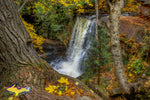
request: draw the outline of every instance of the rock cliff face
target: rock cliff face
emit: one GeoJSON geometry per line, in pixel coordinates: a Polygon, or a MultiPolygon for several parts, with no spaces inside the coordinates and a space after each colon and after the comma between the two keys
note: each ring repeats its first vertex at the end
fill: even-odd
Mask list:
{"type": "Polygon", "coordinates": [[[145,17],[150,17],[150,6],[142,6],[138,9],[140,9],[140,13],[139,11],[140,16],[145,17]]]}
{"type": "Polygon", "coordinates": [[[150,27],[150,22],[147,20],[137,17],[122,17],[124,16],[120,17],[120,31],[121,35],[122,33],[126,34],[128,39],[133,38],[137,41],[140,42],[142,42],[145,34],[146,34],[145,31],[147,31],[145,30],[150,31],[149,28],[150,28],[149,25],[150,27]]]}
{"type": "Polygon", "coordinates": [[[142,4],[143,5],[139,7],[139,13],[141,17],[146,17],[150,18],[150,0],[141,0],[142,4]]]}
{"type": "MultiPolygon", "coordinates": [[[[150,32],[150,21],[137,17],[127,16],[121,16],[120,19],[120,34],[126,34],[126,35],[128,39],[133,38],[139,42],[142,42],[144,34],[145,34],[145,30],[148,30],[146,31],[150,32]]],[[[105,17],[100,18],[98,24],[101,25],[103,24],[101,23],[105,23],[109,29],[109,16],[107,16],[105,17]]]]}

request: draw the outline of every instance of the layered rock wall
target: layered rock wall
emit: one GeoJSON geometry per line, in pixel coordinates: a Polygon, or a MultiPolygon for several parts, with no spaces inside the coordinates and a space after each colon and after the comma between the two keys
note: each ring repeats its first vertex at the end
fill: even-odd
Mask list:
{"type": "MultiPolygon", "coordinates": [[[[140,42],[142,42],[145,35],[146,29],[149,33],[150,31],[150,21],[146,20],[142,18],[129,16],[121,16],[120,19],[120,34],[126,34],[127,38],[129,39],[133,38],[137,41],[140,42]]],[[[104,17],[100,18],[98,24],[101,25],[103,24],[101,23],[105,23],[105,24],[109,29],[109,16],[104,17]]]]}
{"type": "Polygon", "coordinates": [[[142,2],[142,4],[139,8],[139,13],[141,17],[146,17],[150,18],[150,0],[141,0],[142,2]]]}

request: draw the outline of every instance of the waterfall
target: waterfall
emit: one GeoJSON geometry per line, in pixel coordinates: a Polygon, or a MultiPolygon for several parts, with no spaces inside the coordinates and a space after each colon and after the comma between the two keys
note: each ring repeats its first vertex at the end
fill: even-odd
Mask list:
{"type": "Polygon", "coordinates": [[[54,61],[53,61],[49,64],[57,71],[62,74],[65,74],[75,78],[81,75],[83,72],[85,66],[83,66],[82,61],[88,58],[86,57],[88,56],[86,52],[90,47],[91,43],[91,41],[90,36],[95,37],[95,19],[92,18],[94,17],[89,18],[77,17],[77,20],[75,25],[74,28],[71,39],[69,45],[69,46],[66,53],[66,57],[65,59],[59,58],[54,61]]]}

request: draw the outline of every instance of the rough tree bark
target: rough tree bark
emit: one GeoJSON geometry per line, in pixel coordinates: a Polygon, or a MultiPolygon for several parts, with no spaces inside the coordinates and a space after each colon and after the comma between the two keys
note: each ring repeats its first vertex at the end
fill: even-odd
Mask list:
{"type": "MultiPolygon", "coordinates": [[[[30,95],[31,96],[27,95],[23,98],[25,98],[29,100],[33,100],[39,97],[42,100],[46,99],[44,94],[46,94],[46,91],[42,91],[43,95],[41,97],[39,94],[42,89],[44,89],[45,74],[41,72],[43,72],[47,69],[49,65],[44,61],[38,57],[38,56],[32,45],[33,44],[27,40],[30,40],[30,37],[23,24],[19,16],[17,8],[13,0],[0,0],[0,88],[4,87],[5,86],[9,86],[15,83],[16,83],[20,86],[29,86],[33,89],[35,88],[36,89],[34,92],[34,89],[30,95]],[[41,65],[42,63],[43,69],[42,69],[37,66],[41,65]],[[35,92],[36,90],[36,94],[35,92]]],[[[46,96],[50,98],[54,97],[49,94],[49,95],[46,96]]],[[[49,69],[50,71],[48,72],[51,72],[50,67],[49,69]]]]}
{"type": "Polygon", "coordinates": [[[28,0],[25,0],[19,9],[18,12],[20,12],[23,7],[24,7],[28,0]]]}
{"type": "MultiPolygon", "coordinates": [[[[54,82],[58,80],[62,75],[59,74],[50,67],[48,63],[45,62],[45,61],[38,57],[38,55],[34,49],[32,44],[30,40],[31,39],[22,22],[19,16],[17,7],[13,0],[0,0],[0,89],[5,86],[8,86],[13,84],[16,83],[20,86],[27,86],[31,87],[31,93],[20,96],[21,100],[51,100],[55,99],[60,100],[70,100],[70,98],[66,97],[58,97],[50,94],[45,91],[44,90],[45,83],[46,81],[50,82],[54,82]]],[[[81,82],[78,80],[67,76],[63,76],[74,82],[79,82],[78,86],[82,88],[83,90],[88,92],[92,94],[94,94],[90,92],[90,89],[81,82]]],[[[95,93],[94,95],[98,98],[99,98],[95,93]]]]}
{"type": "Polygon", "coordinates": [[[35,63],[39,63],[39,59],[36,58],[38,57],[32,45],[32,44],[27,42],[27,40],[31,39],[28,33],[24,27],[24,26],[21,21],[17,11],[16,8],[18,7],[13,5],[15,5],[11,0],[5,1],[7,0],[1,0],[0,3],[0,47],[1,45],[0,54],[0,59],[3,65],[3,66],[7,67],[16,66],[13,64],[22,64],[35,63]]]}
{"type": "Polygon", "coordinates": [[[121,9],[123,8],[124,4],[124,0],[121,0],[114,2],[113,3],[108,0],[106,1],[108,2],[110,9],[110,29],[111,45],[111,51],[114,63],[115,73],[117,79],[119,83],[119,87],[120,87],[123,93],[131,94],[130,93],[130,86],[126,77],[125,74],[123,66],[122,57],[120,45],[120,34],[119,36],[120,21],[121,9]]]}

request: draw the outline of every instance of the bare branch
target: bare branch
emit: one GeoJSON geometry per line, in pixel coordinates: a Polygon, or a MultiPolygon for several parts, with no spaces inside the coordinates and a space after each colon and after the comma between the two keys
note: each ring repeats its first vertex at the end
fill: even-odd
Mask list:
{"type": "Polygon", "coordinates": [[[18,11],[19,13],[24,6],[28,0],[25,0],[24,2],[19,9],[18,11]]]}
{"type": "Polygon", "coordinates": [[[120,0],[120,5],[122,9],[124,6],[125,0],[120,0]]]}
{"type": "Polygon", "coordinates": [[[112,2],[111,4],[110,0],[107,0],[108,5],[111,7],[112,7],[112,2]]]}
{"type": "Polygon", "coordinates": [[[96,23],[95,21],[96,27],[96,38],[98,41],[98,2],[99,1],[95,0],[95,6],[96,18],[96,23]]]}

